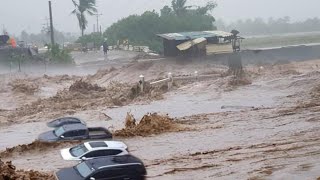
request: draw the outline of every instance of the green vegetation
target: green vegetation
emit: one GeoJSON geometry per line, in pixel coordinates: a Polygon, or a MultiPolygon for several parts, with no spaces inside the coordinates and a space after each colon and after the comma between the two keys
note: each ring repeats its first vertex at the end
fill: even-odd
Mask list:
{"type": "Polygon", "coordinates": [[[49,59],[51,64],[73,64],[74,62],[71,55],[67,50],[61,49],[60,49],[58,44],[56,44],[52,46],[50,44],[48,52],[45,55],[45,59],[49,59]]]}
{"type": "Polygon", "coordinates": [[[73,4],[74,4],[75,8],[72,12],[72,14],[76,15],[78,21],[82,36],[84,35],[84,32],[87,27],[88,23],[86,16],[86,14],[93,15],[94,15],[95,12],[97,12],[96,5],[96,0],[79,0],[79,2],[77,2],[74,0],[72,0],[73,4]]]}
{"type": "Polygon", "coordinates": [[[87,44],[88,43],[95,43],[93,44],[97,47],[99,47],[103,44],[104,40],[103,36],[99,33],[95,32],[96,33],[92,33],[88,35],[85,35],[81,37],[75,42],[80,43],[83,45],[87,44]]]}
{"type": "Polygon", "coordinates": [[[204,7],[200,7],[192,8],[192,6],[186,6],[187,0],[173,0],[171,7],[167,6],[163,7],[160,14],[154,11],[147,11],[141,15],[132,15],[119,21],[115,23],[104,32],[104,36],[108,38],[108,44],[117,44],[118,39],[121,42],[125,40],[129,40],[129,43],[133,45],[143,45],[148,46],[155,51],[160,52],[162,48],[162,43],[160,38],[157,38],[156,34],[189,31],[215,30],[216,29],[213,23],[215,20],[213,16],[209,13],[216,7],[216,3],[210,2],[204,7]]]}

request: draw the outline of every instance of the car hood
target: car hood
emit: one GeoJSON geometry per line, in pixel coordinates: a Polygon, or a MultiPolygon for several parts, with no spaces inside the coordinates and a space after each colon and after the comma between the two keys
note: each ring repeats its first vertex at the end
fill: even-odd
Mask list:
{"type": "Polygon", "coordinates": [[[79,173],[73,168],[66,168],[59,170],[56,174],[57,179],[60,180],[83,180],[86,178],[81,177],[79,173]]]}
{"type": "Polygon", "coordinates": [[[41,141],[50,141],[48,142],[57,141],[59,139],[54,133],[54,131],[49,131],[44,133],[43,133],[38,136],[38,140],[41,141]]]}
{"type": "Polygon", "coordinates": [[[80,160],[79,157],[74,157],[70,152],[70,148],[68,148],[60,150],[60,153],[63,159],[66,160],[80,160]]]}

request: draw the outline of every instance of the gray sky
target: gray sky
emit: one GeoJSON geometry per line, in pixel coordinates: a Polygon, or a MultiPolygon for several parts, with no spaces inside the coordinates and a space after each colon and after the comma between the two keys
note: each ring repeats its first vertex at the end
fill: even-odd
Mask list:
{"type": "MultiPolygon", "coordinates": [[[[301,20],[311,17],[319,17],[320,0],[234,0],[216,0],[218,7],[213,13],[216,18],[220,18],[228,22],[240,19],[258,17],[267,18],[272,17],[276,18],[286,16],[290,16],[294,21],[301,20]]],[[[26,30],[28,32],[40,32],[42,25],[46,23],[45,17],[48,17],[48,0],[1,0],[0,11],[0,26],[4,25],[9,32],[9,33],[19,35],[22,30],[26,30]]],[[[159,9],[166,5],[170,4],[171,0],[97,0],[98,8],[103,15],[100,20],[104,29],[113,23],[122,18],[132,14],[140,14],[146,10],[159,9]]],[[[79,30],[76,18],[69,13],[74,9],[71,0],[52,0],[53,5],[54,21],[56,28],[61,31],[79,33],[79,30]]],[[[204,5],[208,0],[189,0],[189,4],[196,5],[204,5]]],[[[94,18],[89,18],[90,23],[86,32],[91,32],[93,29],[93,24],[96,22],[94,18]]]]}

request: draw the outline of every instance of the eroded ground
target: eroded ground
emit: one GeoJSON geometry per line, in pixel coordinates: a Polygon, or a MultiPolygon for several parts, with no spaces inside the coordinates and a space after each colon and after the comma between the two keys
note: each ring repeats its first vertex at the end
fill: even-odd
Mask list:
{"type": "Polygon", "coordinates": [[[63,116],[76,116],[86,120],[89,125],[106,127],[119,134],[114,139],[123,141],[129,146],[131,153],[139,157],[146,163],[149,179],[317,179],[320,175],[320,74],[317,70],[320,60],[273,65],[263,65],[263,68],[254,65],[246,66],[247,78],[251,83],[234,85],[231,76],[226,76],[227,67],[207,61],[195,62],[187,62],[164,60],[131,60],[112,62],[115,66],[107,66],[93,75],[83,76],[44,76],[38,77],[2,75],[0,94],[2,101],[0,109],[0,154],[2,161],[11,161],[18,169],[33,170],[49,173],[54,172],[61,168],[73,165],[77,162],[65,162],[60,158],[59,149],[73,145],[69,142],[57,144],[42,144],[34,141],[41,132],[49,130],[44,123],[51,119],[63,116]],[[139,75],[144,74],[147,81],[160,79],[172,71],[174,75],[190,75],[199,70],[199,74],[207,74],[218,75],[202,81],[177,82],[172,91],[167,92],[164,87],[158,87],[151,90],[147,94],[131,97],[132,89],[139,80],[139,75]],[[137,125],[121,131],[125,126],[125,121],[128,111],[135,117],[137,125]],[[143,117],[145,114],[157,112],[163,116],[152,115],[143,117]],[[144,122],[154,122],[147,126],[144,122]],[[90,84],[83,85],[82,81],[90,84]],[[142,123],[138,125],[140,118],[142,123]]]}

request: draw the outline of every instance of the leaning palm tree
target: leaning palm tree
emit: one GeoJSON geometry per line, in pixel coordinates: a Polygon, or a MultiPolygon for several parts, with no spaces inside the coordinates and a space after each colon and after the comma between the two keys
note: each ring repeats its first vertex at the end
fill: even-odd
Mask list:
{"type": "Polygon", "coordinates": [[[191,7],[192,6],[186,6],[187,0],[172,0],[172,8],[176,15],[179,16],[183,15],[183,12],[184,14],[187,10],[187,9],[191,7]]]}
{"type": "Polygon", "coordinates": [[[86,14],[93,15],[94,15],[95,12],[97,12],[96,5],[96,0],[79,0],[79,2],[76,2],[76,0],[72,0],[73,4],[74,4],[75,8],[72,12],[72,14],[76,15],[76,17],[77,17],[82,37],[84,34],[84,32],[87,27],[88,23],[86,16],[86,14]]]}

